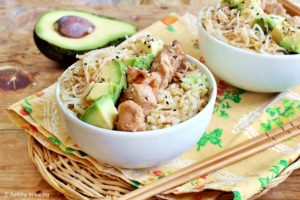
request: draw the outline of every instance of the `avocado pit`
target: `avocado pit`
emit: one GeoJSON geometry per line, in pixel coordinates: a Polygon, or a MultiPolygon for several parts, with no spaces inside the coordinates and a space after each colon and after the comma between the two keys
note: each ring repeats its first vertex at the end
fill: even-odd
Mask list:
{"type": "Polygon", "coordinates": [[[60,34],[65,37],[72,38],[81,38],[93,32],[95,28],[95,27],[91,22],[84,18],[78,16],[68,15],[66,16],[64,16],[57,20],[54,25],[56,31],[60,34]]]}

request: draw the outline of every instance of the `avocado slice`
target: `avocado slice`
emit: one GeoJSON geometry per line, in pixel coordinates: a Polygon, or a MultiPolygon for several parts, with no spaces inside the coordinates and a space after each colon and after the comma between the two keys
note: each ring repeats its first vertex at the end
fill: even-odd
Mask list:
{"type": "Polygon", "coordinates": [[[275,26],[272,31],[272,37],[277,44],[278,42],[279,46],[280,46],[291,52],[295,53],[300,54],[300,30],[296,28],[293,27],[286,22],[284,20],[284,22],[275,26]]]}
{"type": "Polygon", "coordinates": [[[228,4],[230,8],[236,8],[241,11],[242,11],[250,9],[257,13],[258,12],[263,12],[262,8],[261,7],[261,1],[259,0],[223,0],[224,3],[228,4]]]}
{"type": "Polygon", "coordinates": [[[101,97],[104,96],[109,95],[115,103],[116,103],[120,95],[122,90],[122,86],[120,85],[115,84],[111,83],[103,82],[101,83],[96,83],[92,88],[89,94],[87,95],[86,100],[91,101],[95,101],[101,97]]]}
{"type": "Polygon", "coordinates": [[[76,54],[82,54],[94,49],[96,49],[118,44],[130,36],[136,33],[137,27],[129,23],[116,19],[104,16],[100,16],[95,14],[77,10],[68,10],[56,9],[54,10],[50,10],[46,12],[40,17],[35,26],[34,33],[34,40],[39,50],[47,57],[63,65],[69,65],[76,61],[76,54]]]}
{"type": "Polygon", "coordinates": [[[101,98],[96,101],[89,107],[87,109],[80,118],[83,121],[87,123],[98,127],[112,130],[114,126],[114,122],[118,113],[118,112],[111,97],[109,96],[102,96],[101,98]]]}
{"type": "Polygon", "coordinates": [[[139,50],[140,50],[141,54],[151,54],[155,57],[162,51],[163,47],[163,42],[160,40],[153,40],[155,39],[148,37],[144,37],[146,38],[141,38],[141,39],[137,41],[136,45],[139,50]]]}
{"type": "Polygon", "coordinates": [[[206,81],[202,79],[201,75],[198,74],[200,73],[192,72],[187,72],[186,74],[185,72],[185,77],[183,78],[181,78],[181,82],[180,84],[181,88],[185,89],[183,90],[187,90],[189,89],[194,85],[201,85],[206,81]]]}
{"type": "Polygon", "coordinates": [[[127,88],[126,72],[127,68],[125,64],[120,61],[116,60],[113,60],[105,65],[100,71],[100,76],[101,82],[105,82],[111,84],[121,85],[122,90],[127,88]]]}
{"type": "Polygon", "coordinates": [[[148,35],[148,36],[137,41],[136,45],[139,50],[141,54],[141,56],[136,56],[129,58],[123,60],[124,64],[127,66],[135,67],[141,69],[150,70],[151,64],[154,60],[157,55],[162,51],[163,47],[163,42],[160,40],[155,40],[148,35]]]}
{"type": "Polygon", "coordinates": [[[125,65],[138,68],[141,69],[150,70],[151,64],[154,61],[155,57],[151,52],[150,54],[144,55],[146,56],[136,57],[132,57],[124,60],[125,65]]]}
{"type": "Polygon", "coordinates": [[[122,62],[115,60],[114,60],[104,65],[100,72],[100,82],[95,84],[92,88],[88,95],[86,96],[86,100],[89,101],[95,101],[101,97],[104,96],[110,96],[114,102],[115,104],[119,98],[122,91],[122,90],[127,88],[126,71],[126,67],[122,62]]]}

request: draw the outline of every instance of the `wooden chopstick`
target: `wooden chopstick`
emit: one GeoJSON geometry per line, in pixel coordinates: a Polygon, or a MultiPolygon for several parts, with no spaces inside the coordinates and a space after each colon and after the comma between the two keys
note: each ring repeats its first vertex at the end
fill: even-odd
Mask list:
{"type": "Polygon", "coordinates": [[[260,135],[252,139],[232,147],[215,155],[212,157],[200,162],[195,163],[187,168],[182,169],[171,175],[163,178],[151,184],[142,187],[123,196],[118,199],[121,200],[141,200],[146,199],[181,185],[202,176],[225,167],[255,154],[262,151],[283,141],[287,139],[295,136],[300,134],[300,119],[298,119],[272,131],[260,135]]]}
{"type": "Polygon", "coordinates": [[[295,16],[300,16],[300,8],[289,1],[287,0],[279,0],[279,1],[284,7],[290,15],[295,16]]]}

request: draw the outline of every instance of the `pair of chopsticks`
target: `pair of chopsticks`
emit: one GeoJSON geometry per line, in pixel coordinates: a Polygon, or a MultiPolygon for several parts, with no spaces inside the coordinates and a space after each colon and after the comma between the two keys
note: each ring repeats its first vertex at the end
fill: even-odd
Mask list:
{"type": "Polygon", "coordinates": [[[295,16],[300,16],[300,8],[294,4],[292,3],[288,0],[279,0],[279,1],[284,7],[290,15],[295,16]]]}
{"type": "Polygon", "coordinates": [[[140,200],[147,199],[153,196],[157,195],[188,182],[194,180],[199,177],[203,176],[220,169],[251,156],[288,139],[297,135],[300,135],[300,119],[298,119],[278,128],[237,145],[232,147],[213,156],[207,159],[200,162],[195,163],[188,167],[180,170],[171,175],[158,180],[151,184],[144,186],[125,195],[119,198],[119,200],[140,200]]]}

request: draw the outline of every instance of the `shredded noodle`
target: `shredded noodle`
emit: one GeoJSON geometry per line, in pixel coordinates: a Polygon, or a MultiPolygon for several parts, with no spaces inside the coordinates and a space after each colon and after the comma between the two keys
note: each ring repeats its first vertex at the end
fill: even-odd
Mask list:
{"type": "Polygon", "coordinates": [[[60,90],[61,99],[65,106],[74,112],[78,116],[82,115],[85,109],[91,105],[91,102],[86,101],[85,98],[88,95],[95,83],[100,82],[101,77],[101,68],[111,61],[115,59],[124,59],[135,56],[142,56],[146,53],[137,47],[136,43],[144,39],[148,36],[149,40],[149,36],[146,32],[145,34],[141,34],[127,40],[123,43],[116,47],[110,47],[92,51],[82,55],[77,56],[80,60],[75,63],[66,70],[64,74],[60,77],[58,81],[60,85],[60,90]]]}
{"type": "Polygon", "coordinates": [[[207,32],[213,36],[225,42],[237,47],[251,50],[259,53],[276,54],[286,54],[288,53],[285,49],[281,47],[273,40],[270,32],[267,28],[266,33],[265,33],[263,28],[258,24],[251,25],[252,20],[253,21],[255,13],[248,12],[242,14],[236,9],[229,8],[229,6],[225,4],[219,4],[213,8],[212,6],[204,8],[201,12],[202,19],[202,23],[207,32]]]}

